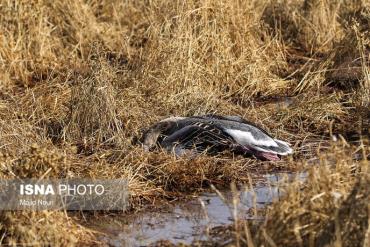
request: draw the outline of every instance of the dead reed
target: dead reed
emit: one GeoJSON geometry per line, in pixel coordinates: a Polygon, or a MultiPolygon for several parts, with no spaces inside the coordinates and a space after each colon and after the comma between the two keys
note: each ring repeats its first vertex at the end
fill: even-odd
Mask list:
{"type": "MultiPolygon", "coordinates": [[[[369,41],[370,13],[368,1],[301,0],[257,1],[199,1],[195,0],[181,1],[154,0],[150,1],[27,1],[3,1],[0,11],[0,178],[49,176],[58,177],[119,177],[128,179],[131,192],[132,207],[136,209],[157,199],[171,198],[215,184],[226,187],[231,182],[243,183],[248,181],[248,174],[255,172],[298,169],[306,160],[319,159],[315,149],[323,145],[316,143],[330,140],[331,134],[347,136],[357,133],[368,138],[370,86],[369,79],[370,45],[369,41]],[[145,153],[138,147],[131,144],[131,139],[152,123],[166,116],[201,114],[205,113],[240,115],[266,128],[275,136],[287,139],[297,151],[292,158],[276,164],[266,163],[227,154],[215,157],[202,156],[195,159],[177,159],[163,152],[145,153]],[[283,106],[279,103],[288,98],[292,103],[283,106]]],[[[277,220],[266,225],[265,232],[276,244],[301,244],[336,224],[333,209],[338,207],[331,194],[337,187],[346,199],[354,184],[364,176],[357,170],[349,177],[352,156],[339,150],[329,149],[334,160],[312,169],[306,186],[292,184],[291,190],[299,193],[287,192],[287,199],[274,207],[269,214],[277,220]],[[302,209],[303,204],[311,207],[302,209]]],[[[67,246],[95,242],[90,230],[79,226],[77,218],[63,212],[4,212],[0,221],[0,243],[12,245],[22,244],[67,246]]]]}

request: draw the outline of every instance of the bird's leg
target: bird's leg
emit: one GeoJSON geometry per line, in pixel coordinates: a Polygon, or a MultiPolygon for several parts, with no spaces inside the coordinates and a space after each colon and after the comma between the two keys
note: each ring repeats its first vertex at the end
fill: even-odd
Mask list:
{"type": "Polygon", "coordinates": [[[278,155],[274,153],[258,151],[257,151],[253,154],[257,157],[256,158],[263,160],[274,161],[279,161],[280,159],[278,155]]]}
{"type": "Polygon", "coordinates": [[[280,160],[280,159],[277,154],[266,152],[259,151],[252,148],[246,145],[243,145],[233,144],[231,148],[235,151],[238,152],[242,153],[245,155],[252,155],[259,159],[263,160],[276,161],[280,160]]]}

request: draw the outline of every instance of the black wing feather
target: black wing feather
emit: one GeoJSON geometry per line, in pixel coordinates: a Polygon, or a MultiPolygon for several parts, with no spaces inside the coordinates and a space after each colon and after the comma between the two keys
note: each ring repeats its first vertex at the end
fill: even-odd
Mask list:
{"type": "Polygon", "coordinates": [[[207,149],[214,150],[212,149],[222,150],[228,147],[233,143],[233,139],[229,135],[225,133],[221,129],[209,124],[202,122],[195,122],[192,124],[184,127],[176,131],[164,139],[160,144],[162,146],[167,149],[172,149],[176,145],[182,145],[180,146],[187,149],[191,149],[195,148],[199,151],[203,151],[207,149]]]}

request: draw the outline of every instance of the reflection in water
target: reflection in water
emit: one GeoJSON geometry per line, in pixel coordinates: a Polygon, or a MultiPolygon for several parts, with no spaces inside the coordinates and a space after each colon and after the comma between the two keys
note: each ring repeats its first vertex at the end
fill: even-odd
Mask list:
{"type": "MultiPolygon", "coordinates": [[[[168,240],[174,243],[185,243],[189,244],[195,240],[206,240],[208,236],[207,230],[216,226],[223,226],[233,223],[233,211],[236,208],[232,206],[233,193],[230,191],[222,192],[223,198],[215,193],[205,193],[197,198],[187,202],[178,203],[156,212],[143,212],[136,216],[131,220],[115,218],[115,222],[122,220],[123,224],[114,225],[116,224],[107,223],[105,227],[103,223],[98,226],[98,229],[108,234],[103,240],[110,245],[115,246],[145,246],[160,240],[168,240]]],[[[252,219],[259,220],[263,218],[256,213],[256,210],[264,208],[268,204],[279,198],[282,194],[279,184],[283,178],[291,179],[296,175],[288,174],[275,174],[263,176],[265,177],[251,189],[239,192],[239,202],[236,211],[239,219],[252,219]]],[[[306,175],[305,173],[297,175],[300,180],[304,180],[306,175]]]]}

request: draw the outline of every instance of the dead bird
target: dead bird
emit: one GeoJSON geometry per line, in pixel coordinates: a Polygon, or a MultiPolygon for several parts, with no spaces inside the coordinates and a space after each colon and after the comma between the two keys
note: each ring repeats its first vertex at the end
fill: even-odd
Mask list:
{"type": "Polygon", "coordinates": [[[228,150],[246,155],[252,155],[259,159],[276,161],[280,160],[279,156],[290,155],[293,151],[289,143],[281,140],[275,139],[264,130],[238,116],[202,115],[204,116],[180,117],[171,117],[160,121],[149,128],[142,136],[140,140],[145,151],[150,151],[159,146],[168,151],[174,152],[178,156],[189,154],[197,154],[202,152],[213,153],[217,153],[228,150]]]}

